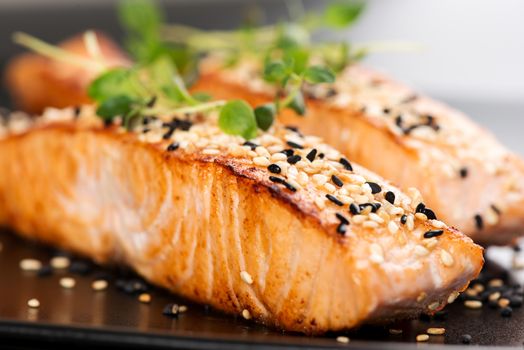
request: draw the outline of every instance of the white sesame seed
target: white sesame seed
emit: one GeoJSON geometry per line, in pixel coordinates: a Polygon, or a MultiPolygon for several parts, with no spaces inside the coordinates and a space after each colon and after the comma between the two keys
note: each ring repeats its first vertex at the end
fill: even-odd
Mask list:
{"type": "Polygon", "coordinates": [[[482,284],[478,283],[476,284],[475,284],[472,288],[479,293],[482,293],[485,289],[485,288],[482,284]]]}
{"type": "Polygon", "coordinates": [[[40,304],[39,300],[35,298],[31,298],[33,299],[29,299],[27,302],[28,307],[33,308],[39,308],[40,304]]]}
{"type": "Polygon", "coordinates": [[[281,161],[285,161],[287,158],[285,154],[280,152],[279,152],[271,155],[271,160],[274,162],[281,161]]]}
{"type": "Polygon", "coordinates": [[[406,226],[411,232],[414,228],[414,219],[413,215],[409,214],[407,217],[406,224],[406,226]]]}
{"type": "Polygon", "coordinates": [[[186,311],[187,313],[188,307],[184,305],[180,305],[178,308],[178,312],[181,313],[185,313],[186,311]]]}
{"type": "Polygon", "coordinates": [[[443,249],[440,253],[440,259],[444,266],[449,267],[453,266],[454,260],[450,253],[443,249]]]}
{"type": "Polygon", "coordinates": [[[265,157],[255,157],[254,159],[253,157],[253,162],[255,165],[262,166],[267,166],[271,164],[269,160],[265,157]]]}
{"type": "Polygon", "coordinates": [[[202,154],[207,155],[216,155],[220,154],[220,150],[216,149],[204,149],[202,152],[202,154]]]}
{"type": "Polygon", "coordinates": [[[91,286],[93,290],[98,291],[102,291],[108,288],[108,282],[105,280],[96,280],[92,282],[91,286]]]}
{"type": "Polygon", "coordinates": [[[304,186],[308,184],[309,181],[309,177],[306,172],[300,171],[297,177],[297,181],[300,185],[304,186]]]}
{"type": "Polygon", "coordinates": [[[501,296],[501,293],[500,292],[496,292],[491,294],[490,294],[488,298],[490,301],[494,301],[498,300],[501,296]]]}
{"type": "Polygon", "coordinates": [[[420,245],[416,245],[414,248],[414,252],[417,256],[421,257],[425,256],[429,254],[429,251],[424,247],[420,245]]]}
{"type": "Polygon", "coordinates": [[[368,220],[369,221],[365,221],[362,225],[363,227],[368,228],[375,228],[379,227],[379,224],[377,222],[368,220]]]}
{"type": "Polygon", "coordinates": [[[431,335],[444,335],[445,333],[445,328],[436,327],[432,327],[427,329],[427,333],[431,335]]]}
{"type": "Polygon", "coordinates": [[[504,283],[502,279],[493,279],[489,281],[488,285],[491,287],[502,287],[504,283]]]}
{"type": "Polygon", "coordinates": [[[251,319],[251,317],[252,317],[250,312],[248,311],[250,310],[244,309],[242,312],[242,317],[247,320],[251,319]]]}
{"type": "Polygon", "coordinates": [[[401,329],[389,329],[389,334],[394,335],[399,335],[403,333],[403,330],[401,329]]]}
{"type": "Polygon", "coordinates": [[[446,227],[446,224],[444,222],[437,220],[431,220],[430,222],[433,227],[438,228],[442,228],[446,227]]]}
{"type": "Polygon", "coordinates": [[[351,220],[353,223],[357,224],[362,223],[366,220],[366,216],[362,215],[354,215],[351,220]]]}
{"type": "Polygon", "coordinates": [[[370,259],[371,261],[376,263],[380,263],[384,262],[384,260],[383,251],[381,246],[375,243],[374,243],[370,245],[370,259]]]}
{"type": "Polygon", "coordinates": [[[399,228],[399,227],[394,221],[390,221],[388,224],[388,231],[392,234],[396,234],[398,232],[399,228]]]}
{"type": "Polygon", "coordinates": [[[269,158],[270,156],[270,152],[269,154],[268,150],[264,147],[259,146],[255,148],[255,152],[260,156],[262,157],[269,158]]]}
{"type": "Polygon", "coordinates": [[[318,186],[320,186],[324,185],[327,181],[328,180],[327,176],[320,174],[316,174],[312,176],[312,177],[313,182],[318,186]]]}
{"type": "Polygon", "coordinates": [[[35,259],[22,259],[19,264],[20,268],[25,271],[37,271],[42,267],[42,263],[39,260],[35,259]]]}
{"type": "Polygon", "coordinates": [[[459,295],[460,293],[456,291],[452,292],[448,297],[447,302],[450,304],[454,302],[459,295]]]}
{"type": "Polygon", "coordinates": [[[59,283],[62,288],[68,289],[72,289],[76,285],[76,281],[74,278],[68,277],[62,277],[61,279],[60,277],[59,283]]]}
{"type": "Polygon", "coordinates": [[[427,217],[424,213],[415,213],[415,218],[422,221],[427,221],[428,218],[427,217]]]}
{"type": "Polygon", "coordinates": [[[482,307],[482,302],[477,300],[466,300],[464,303],[465,307],[472,309],[478,309],[482,307]]]}
{"type": "Polygon", "coordinates": [[[253,279],[251,275],[246,271],[241,271],[240,274],[242,280],[246,283],[250,285],[253,284],[253,279]]]}
{"type": "Polygon", "coordinates": [[[60,256],[56,256],[58,257],[54,257],[50,260],[50,264],[53,269],[65,269],[69,267],[70,263],[70,259],[68,257],[60,256]]]}
{"type": "Polygon", "coordinates": [[[404,209],[400,207],[394,206],[389,206],[389,207],[388,211],[390,215],[400,215],[404,213],[404,209]]]}
{"type": "Polygon", "coordinates": [[[423,301],[427,296],[428,295],[424,292],[421,292],[417,297],[417,302],[419,302],[419,303],[423,301]]]}
{"type": "Polygon", "coordinates": [[[316,197],[314,200],[315,203],[318,208],[322,210],[323,209],[325,208],[325,199],[322,197],[316,197]]]}
{"type": "Polygon", "coordinates": [[[440,304],[441,303],[437,301],[435,302],[434,302],[428,305],[428,309],[431,311],[433,311],[439,308],[440,304]]]}
{"type": "Polygon", "coordinates": [[[333,185],[327,182],[324,184],[324,188],[325,188],[327,192],[332,193],[334,193],[336,191],[336,187],[333,185]]]}
{"type": "Polygon", "coordinates": [[[384,223],[384,219],[383,219],[378,215],[375,213],[370,213],[369,216],[370,219],[380,224],[383,223],[384,223]]]}
{"type": "Polygon", "coordinates": [[[435,237],[428,239],[424,239],[423,243],[424,245],[427,249],[431,249],[435,247],[438,243],[438,241],[436,237],[435,237]]]}
{"type": "Polygon", "coordinates": [[[366,181],[366,179],[362,176],[355,174],[351,174],[347,176],[351,179],[351,180],[353,183],[358,184],[360,185],[365,183],[366,181]]]}
{"type": "Polygon", "coordinates": [[[420,334],[416,336],[416,341],[419,342],[425,342],[429,340],[429,335],[425,334],[420,334]]]}
{"type": "Polygon", "coordinates": [[[147,303],[146,304],[151,302],[151,295],[147,293],[141,293],[138,298],[139,302],[143,303],[147,303]]]}
{"type": "Polygon", "coordinates": [[[348,337],[344,336],[338,336],[336,339],[337,342],[346,344],[350,342],[350,339],[348,337]]]}

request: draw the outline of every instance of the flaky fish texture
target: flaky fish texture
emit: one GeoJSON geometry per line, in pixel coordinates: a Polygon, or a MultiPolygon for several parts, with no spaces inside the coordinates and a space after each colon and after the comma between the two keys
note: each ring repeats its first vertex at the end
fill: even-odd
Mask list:
{"type": "Polygon", "coordinates": [[[24,236],[88,256],[100,263],[116,263],[128,265],[149,281],[191,300],[277,328],[310,334],[347,329],[366,323],[382,322],[437,311],[453,300],[479,272],[483,263],[482,249],[461,233],[440,221],[428,218],[432,210],[421,206],[421,195],[413,188],[408,196],[376,175],[355,164],[317,137],[303,135],[298,130],[277,124],[251,141],[221,133],[214,117],[164,118],[149,117],[131,133],[116,125],[104,126],[88,107],[76,114],[73,109],[50,110],[42,117],[34,119],[15,114],[2,122],[0,145],[0,224],[11,227],[24,236]]]}
{"type": "MultiPolygon", "coordinates": [[[[333,85],[306,86],[308,112],[303,118],[288,110],[280,116],[282,122],[293,125],[299,125],[304,132],[323,137],[327,142],[358,163],[386,178],[405,190],[409,187],[419,188],[427,203],[442,220],[466,233],[477,242],[485,244],[507,244],[524,233],[524,161],[500,144],[491,133],[483,129],[462,113],[441,103],[420,94],[382,74],[358,65],[352,65],[340,74],[333,85]]],[[[211,59],[202,65],[202,75],[193,90],[212,91],[216,98],[243,98],[255,105],[272,100],[276,92],[261,79],[260,67],[250,61],[246,61],[231,69],[226,69],[215,59],[211,59]]]]}

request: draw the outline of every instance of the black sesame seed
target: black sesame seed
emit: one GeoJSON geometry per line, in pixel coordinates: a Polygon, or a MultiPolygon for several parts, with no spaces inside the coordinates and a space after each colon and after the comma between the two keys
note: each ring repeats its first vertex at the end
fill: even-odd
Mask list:
{"type": "Polygon", "coordinates": [[[439,310],[441,311],[437,311],[433,316],[435,320],[437,320],[442,321],[447,319],[448,315],[448,311],[446,310],[439,310]]]}
{"type": "Polygon", "coordinates": [[[290,149],[286,149],[280,152],[283,153],[288,157],[292,156],[294,154],[294,150],[290,149]]]}
{"type": "Polygon", "coordinates": [[[326,91],[325,99],[326,98],[330,98],[336,96],[338,93],[336,89],[332,87],[330,88],[326,91]]]}
{"type": "Polygon", "coordinates": [[[325,155],[324,153],[319,153],[318,155],[319,159],[324,159],[325,155]]]}
{"type": "Polygon", "coordinates": [[[403,214],[405,215],[402,215],[400,220],[401,224],[406,224],[407,220],[407,215],[403,214]]]}
{"type": "Polygon", "coordinates": [[[85,275],[89,274],[92,270],[92,266],[89,262],[80,260],[75,260],[70,264],[69,268],[69,272],[75,274],[85,275]]]}
{"type": "Polygon", "coordinates": [[[271,164],[268,166],[268,170],[272,173],[279,174],[281,172],[281,168],[276,164],[271,164]]]}
{"type": "Polygon", "coordinates": [[[339,162],[343,165],[346,170],[353,171],[353,169],[351,163],[345,158],[340,158],[339,162]]]}
{"type": "Polygon", "coordinates": [[[331,179],[334,184],[339,187],[342,187],[343,185],[343,184],[342,180],[335,175],[332,175],[331,179]]]}
{"type": "Polygon", "coordinates": [[[329,194],[326,194],[326,198],[335,204],[339,206],[343,206],[343,202],[340,201],[340,200],[333,196],[329,194]]]}
{"type": "Polygon", "coordinates": [[[177,150],[179,147],[180,146],[178,142],[174,142],[172,143],[167,147],[167,151],[171,152],[177,150]]]}
{"type": "Polygon", "coordinates": [[[418,95],[414,94],[412,94],[410,95],[403,100],[402,101],[401,103],[409,103],[415,101],[418,97],[418,95]]]}
{"type": "Polygon", "coordinates": [[[295,164],[301,160],[301,156],[297,155],[293,155],[287,158],[287,162],[290,164],[295,164]]]}
{"type": "Polygon", "coordinates": [[[417,213],[423,213],[425,209],[425,204],[423,203],[419,203],[416,208],[415,211],[417,213]]]}
{"type": "Polygon", "coordinates": [[[396,126],[400,128],[401,130],[403,127],[403,119],[401,115],[399,115],[395,118],[395,122],[396,126]]]}
{"type": "Polygon", "coordinates": [[[162,137],[165,140],[167,140],[171,138],[173,134],[176,129],[175,127],[169,126],[168,131],[165,132],[162,137]]]}
{"type": "Polygon", "coordinates": [[[467,334],[463,334],[461,337],[461,342],[464,344],[470,344],[472,340],[472,339],[471,335],[467,334]]]}
{"type": "Polygon", "coordinates": [[[292,185],[289,183],[285,181],[284,180],[283,184],[287,189],[293,192],[296,192],[296,188],[292,185]]]}
{"type": "Polygon", "coordinates": [[[285,126],[285,128],[294,132],[300,136],[301,137],[303,137],[302,133],[299,131],[298,127],[292,126],[285,126]]]}
{"type": "Polygon", "coordinates": [[[395,200],[395,195],[392,191],[388,191],[387,193],[386,191],[385,198],[389,203],[394,204],[395,200]]]}
{"type": "Polygon", "coordinates": [[[388,108],[384,108],[383,111],[384,114],[389,114],[391,110],[388,108]]]}
{"type": "Polygon", "coordinates": [[[74,106],[74,116],[76,120],[79,116],[81,111],[81,107],[79,106],[74,106]]]}
{"type": "Polygon", "coordinates": [[[443,234],[444,231],[442,230],[431,230],[424,233],[424,238],[430,239],[429,238],[437,237],[443,234]]]}
{"type": "Polygon", "coordinates": [[[466,167],[462,167],[459,171],[460,177],[462,178],[466,178],[468,175],[468,169],[466,167]]]}
{"type": "Polygon", "coordinates": [[[513,312],[512,308],[508,306],[501,309],[500,313],[502,317],[511,317],[513,312]]]}
{"type": "Polygon", "coordinates": [[[491,207],[494,212],[499,215],[501,214],[501,212],[499,208],[493,204],[492,203],[491,207]]]}
{"type": "Polygon", "coordinates": [[[382,189],[377,183],[371,182],[365,182],[371,187],[372,193],[373,194],[381,193],[382,189]]]}
{"type": "Polygon", "coordinates": [[[49,265],[43,265],[37,272],[37,276],[40,277],[46,277],[52,275],[53,271],[53,268],[49,265]]]}
{"type": "Polygon", "coordinates": [[[422,212],[426,215],[429,220],[435,220],[437,219],[436,215],[433,210],[429,209],[430,208],[425,208],[422,212]]]}
{"type": "Polygon", "coordinates": [[[311,162],[313,162],[314,161],[317,154],[317,150],[316,149],[312,149],[306,156],[307,159],[311,162]]]}
{"type": "Polygon", "coordinates": [[[248,141],[247,141],[243,143],[243,146],[249,146],[251,150],[255,150],[258,145],[252,142],[248,141]]]}
{"type": "Polygon", "coordinates": [[[145,128],[142,130],[142,134],[143,132],[144,134],[149,132],[151,130],[149,128],[145,128]]]}
{"type": "Polygon", "coordinates": [[[523,298],[520,296],[516,295],[509,297],[510,302],[510,306],[513,307],[518,308],[522,306],[523,304],[523,298]]]}
{"type": "Polygon", "coordinates": [[[157,98],[158,97],[154,96],[147,102],[146,106],[150,108],[154,106],[157,100],[157,98]]]}
{"type": "Polygon", "coordinates": [[[337,233],[341,234],[345,234],[346,232],[347,226],[348,225],[344,223],[340,223],[337,227],[337,233]]]}
{"type": "Polygon", "coordinates": [[[519,244],[516,244],[512,247],[514,252],[520,252],[521,250],[521,248],[519,244]]]}
{"type": "Polygon", "coordinates": [[[304,148],[303,147],[303,146],[294,142],[290,141],[287,141],[287,143],[290,147],[300,149],[304,148]]]}
{"type": "Polygon", "coordinates": [[[337,218],[338,218],[340,222],[346,225],[350,224],[349,223],[349,222],[342,214],[338,213],[335,214],[337,218]]]}
{"type": "Polygon", "coordinates": [[[371,212],[375,213],[379,208],[380,210],[381,204],[379,203],[362,203],[364,204],[359,204],[359,206],[360,210],[364,210],[367,207],[372,207],[371,212]]]}
{"type": "Polygon", "coordinates": [[[478,214],[474,216],[475,223],[476,227],[478,230],[482,230],[484,225],[483,224],[483,220],[481,215],[478,214]]]}
{"type": "Polygon", "coordinates": [[[285,181],[284,179],[277,177],[273,176],[269,176],[269,180],[275,183],[283,184],[285,181]]]}
{"type": "Polygon", "coordinates": [[[359,206],[354,203],[351,203],[349,207],[350,212],[354,215],[356,215],[360,214],[360,210],[359,206]]]}
{"type": "Polygon", "coordinates": [[[176,304],[170,303],[165,306],[162,312],[163,315],[173,317],[178,317],[178,309],[176,306],[176,304]]]}

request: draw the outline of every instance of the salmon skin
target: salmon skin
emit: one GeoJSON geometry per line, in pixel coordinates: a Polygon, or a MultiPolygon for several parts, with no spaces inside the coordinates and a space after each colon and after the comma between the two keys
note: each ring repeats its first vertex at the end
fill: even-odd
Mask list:
{"type": "Polygon", "coordinates": [[[366,323],[382,322],[437,311],[453,300],[479,272],[483,263],[483,250],[460,232],[419,212],[422,197],[413,188],[408,195],[353,162],[315,136],[306,136],[296,129],[277,124],[248,142],[238,136],[225,135],[217,126],[216,117],[179,119],[149,117],[131,133],[116,125],[104,127],[90,106],[79,110],[49,110],[43,117],[31,118],[15,115],[5,120],[0,132],[0,224],[11,227],[24,236],[85,255],[100,263],[116,263],[128,265],[149,281],[191,300],[277,328],[310,334],[347,329],[366,323]]]}
{"type": "MultiPolygon", "coordinates": [[[[306,86],[308,113],[303,118],[288,110],[280,116],[282,122],[292,125],[299,125],[304,132],[323,137],[327,142],[358,163],[392,181],[401,188],[416,187],[422,192],[427,204],[444,221],[458,228],[478,242],[485,244],[507,244],[524,233],[524,164],[522,160],[499,143],[492,134],[478,126],[464,114],[416,92],[384,75],[358,65],[352,65],[339,75],[334,85],[306,86]]],[[[261,72],[257,65],[247,60],[234,68],[226,69],[214,58],[202,63],[202,75],[193,88],[194,91],[212,91],[215,98],[242,98],[256,105],[272,100],[276,93],[260,78],[261,72]]]]}

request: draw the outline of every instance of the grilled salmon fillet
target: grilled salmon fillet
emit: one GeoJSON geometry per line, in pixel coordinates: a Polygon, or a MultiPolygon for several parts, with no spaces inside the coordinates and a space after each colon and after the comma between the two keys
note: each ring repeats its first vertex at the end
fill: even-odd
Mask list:
{"type": "MultiPolygon", "coordinates": [[[[41,113],[46,107],[67,107],[91,102],[87,93],[87,87],[90,83],[100,72],[99,65],[81,67],[74,64],[55,60],[31,53],[26,53],[13,58],[7,65],[5,71],[5,83],[15,106],[29,113],[41,113]]],[[[130,64],[129,59],[115,43],[103,33],[97,32],[96,37],[101,51],[96,59],[103,67],[108,68],[119,66],[126,66],[130,64]]],[[[84,40],[84,36],[80,34],[70,38],[58,45],[60,48],[85,58],[95,60],[89,53],[84,40]]]]}
{"type": "MultiPolygon", "coordinates": [[[[388,77],[359,65],[352,65],[339,75],[335,84],[320,86],[306,86],[308,111],[306,117],[301,117],[290,111],[284,111],[280,117],[282,122],[292,125],[299,125],[304,132],[322,137],[330,144],[358,163],[390,180],[403,189],[413,186],[420,190],[426,202],[442,220],[458,228],[478,242],[485,244],[506,244],[524,233],[524,164],[521,158],[511,152],[498,142],[492,134],[480,127],[462,113],[418,93],[388,77]]],[[[216,98],[242,98],[256,105],[272,100],[276,93],[260,77],[260,70],[255,63],[247,61],[231,69],[224,69],[216,60],[212,59],[202,65],[202,75],[194,87],[194,91],[211,91],[216,98]]]]}
{"type": "Polygon", "coordinates": [[[479,272],[483,263],[483,250],[470,239],[441,221],[428,219],[430,208],[420,211],[422,199],[417,190],[411,189],[408,196],[378,176],[353,163],[317,137],[303,135],[298,130],[278,124],[249,141],[222,133],[214,117],[168,118],[149,117],[131,133],[116,125],[104,126],[88,106],[75,113],[74,109],[50,110],[42,117],[30,119],[18,114],[4,120],[0,142],[0,224],[12,227],[22,235],[88,256],[100,263],[127,264],[148,280],[191,300],[281,329],[313,334],[352,328],[364,323],[380,322],[438,310],[456,297],[479,272]]]}

